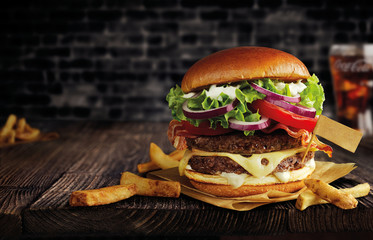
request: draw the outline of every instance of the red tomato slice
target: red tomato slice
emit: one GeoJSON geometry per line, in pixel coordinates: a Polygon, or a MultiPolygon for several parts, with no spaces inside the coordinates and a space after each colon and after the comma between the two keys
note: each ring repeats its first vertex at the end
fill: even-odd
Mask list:
{"type": "Polygon", "coordinates": [[[195,135],[209,135],[207,136],[219,135],[231,132],[234,130],[227,128],[223,128],[219,123],[216,128],[217,129],[214,129],[210,128],[210,122],[208,121],[202,121],[198,127],[196,127],[188,122],[189,121],[182,121],[183,125],[183,126],[187,131],[189,133],[195,135]]]}
{"type": "Polygon", "coordinates": [[[259,113],[278,122],[282,123],[286,125],[301,129],[304,129],[308,131],[312,132],[314,128],[316,125],[318,118],[310,118],[302,116],[299,115],[268,102],[269,101],[261,100],[255,100],[251,105],[255,110],[259,109],[259,113]]]}

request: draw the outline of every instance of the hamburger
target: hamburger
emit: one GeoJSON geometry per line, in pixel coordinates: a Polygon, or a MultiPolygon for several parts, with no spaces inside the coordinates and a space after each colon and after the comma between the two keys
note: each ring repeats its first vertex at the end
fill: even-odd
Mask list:
{"type": "Polygon", "coordinates": [[[274,48],[254,47],[240,47],[223,50],[212,54],[198,61],[187,71],[182,80],[181,87],[177,85],[171,89],[166,99],[172,112],[173,120],[169,123],[168,134],[169,141],[179,150],[187,149],[179,165],[180,175],[185,175],[194,187],[202,191],[216,196],[229,197],[240,197],[263,193],[272,190],[287,192],[295,192],[304,186],[303,180],[311,175],[315,168],[315,152],[321,150],[331,156],[332,150],[329,146],[321,142],[315,137],[311,137],[318,118],[322,111],[325,98],[323,88],[315,74],[311,76],[305,65],[297,57],[274,48]]]}

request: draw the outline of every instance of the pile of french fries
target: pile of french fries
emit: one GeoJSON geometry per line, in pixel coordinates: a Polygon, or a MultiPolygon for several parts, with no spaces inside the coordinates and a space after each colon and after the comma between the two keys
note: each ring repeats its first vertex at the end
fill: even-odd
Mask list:
{"type": "Polygon", "coordinates": [[[180,161],[184,155],[185,151],[186,150],[176,150],[172,152],[169,154],[165,154],[161,148],[154,143],[151,143],[149,153],[150,161],[145,163],[138,164],[138,172],[141,173],[149,172],[150,171],[160,169],[166,169],[176,167],[178,167],[180,161]]]}
{"type": "Polygon", "coordinates": [[[0,130],[0,143],[5,144],[13,144],[19,141],[29,141],[37,139],[40,135],[40,130],[35,128],[33,128],[27,123],[25,118],[21,118],[17,120],[17,116],[13,114],[10,114],[5,124],[0,130]]]}
{"type": "MultiPolygon", "coordinates": [[[[177,198],[180,196],[181,188],[180,182],[155,180],[141,177],[133,173],[125,172],[121,174],[120,185],[111,186],[98,189],[75,191],[70,195],[69,202],[71,206],[94,206],[108,204],[127,199],[134,195],[177,198]]],[[[166,154],[155,144],[151,142],[149,156],[150,154],[150,162],[138,164],[138,169],[139,173],[143,173],[154,170],[171,168],[178,166],[180,160],[184,154],[185,151],[176,150],[170,154],[166,154]]]]}
{"type": "Polygon", "coordinates": [[[355,187],[342,189],[338,189],[320,180],[316,179],[306,179],[304,182],[307,188],[307,189],[298,196],[296,203],[296,208],[303,211],[308,207],[314,205],[330,203],[340,208],[345,209],[352,209],[357,207],[358,201],[355,199],[361,197],[368,195],[370,191],[370,186],[368,183],[360,184],[356,185],[355,187]]]}

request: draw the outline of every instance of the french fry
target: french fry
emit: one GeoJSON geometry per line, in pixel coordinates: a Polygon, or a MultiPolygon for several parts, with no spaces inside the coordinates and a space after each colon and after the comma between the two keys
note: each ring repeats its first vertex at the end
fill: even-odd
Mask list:
{"type": "Polygon", "coordinates": [[[14,114],[10,114],[3,128],[1,129],[0,134],[0,141],[4,141],[8,136],[16,123],[17,119],[17,118],[14,114]]]}
{"type": "Polygon", "coordinates": [[[98,189],[86,190],[76,191],[72,192],[70,197],[69,202],[71,206],[92,206],[103,205],[112,203],[120,201],[128,198],[136,194],[137,188],[135,184],[129,184],[125,185],[118,185],[106,187],[98,189]]]}
{"type": "Polygon", "coordinates": [[[39,137],[40,133],[40,130],[35,128],[33,128],[28,124],[26,122],[24,129],[26,131],[19,133],[17,133],[16,138],[22,140],[33,140],[39,137]]]}
{"type": "Polygon", "coordinates": [[[151,142],[149,154],[150,158],[150,161],[145,163],[141,163],[137,165],[138,171],[139,173],[143,173],[159,169],[163,166],[162,170],[163,169],[169,168],[174,166],[178,166],[178,163],[184,155],[185,151],[186,150],[175,150],[169,154],[168,155],[163,152],[156,144],[152,143],[151,142]]]}
{"type": "MultiPolygon", "coordinates": [[[[308,207],[314,205],[330,203],[316,195],[310,190],[306,190],[299,195],[296,202],[296,208],[300,210],[304,210],[308,207]]],[[[356,198],[362,197],[368,195],[370,190],[370,185],[367,183],[363,183],[365,184],[360,184],[355,186],[351,188],[341,189],[340,190],[351,195],[356,198]]]]}
{"type": "Polygon", "coordinates": [[[17,124],[16,133],[18,133],[19,134],[24,132],[25,130],[26,125],[26,121],[25,118],[22,118],[18,120],[17,124]]]}
{"type": "Polygon", "coordinates": [[[180,196],[181,186],[179,182],[154,180],[141,177],[135,174],[129,172],[125,172],[121,174],[120,184],[136,184],[137,188],[137,195],[147,196],[168,197],[174,197],[176,198],[180,196]]]}
{"type": "Polygon", "coordinates": [[[47,133],[46,133],[42,136],[42,140],[47,141],[47,140],[51,140],[59,138],[61,136],[56,132],[49,132],[47,133]]]}
{"type": "Polygon", "coordinates": [[[139,173],[143,173],[159,169],[158,164],[157,166],[154,162],[150,161],[149,162],[143,163],[138,164],[137,167],[139,173]]]}
{"type": "MultiPolygon", "coordinates": [[[[165,154],[162,150],[162,149],[158,147],[155,143],[151,143],[150,146],[149,155],[151,162],[154,162],[158,167],[162,169],[166,169],[176,167],[179,165],[179,161],[175,158],[170,156],[171,154],[169,155],[165,154]]],[[[179,154],[181,153],[176,153],[173,155],[179,154]]]]}
{"type": "Polygon", "coordinates": [[[183,157],[185,153],[186,150],[179,150],[177,149],[175,150],[169,154],[169,157],[173,158],[175,160],[180,161],[183,157]]]}
{"type": "Polygon", "coordinates": [[[370,187],[369,183],[365,183],[363,184],[359,184],[351,188],[341,189],[342,191],[350,194],[356,198],[363,197],[368,195],[370,191],[370,187]]]}
{"type": "Polygon", "coordinates": [[[358,203],[358,201],[350,194],[343,191],[339,190],[324,182],[320,180],[314,179],[307,179],[303,181],[307,187],[308,188],[319,197],[343,209],[352,209],[356,207],[358,203]]]}
{"type": "Polygon", "coordinates": [[[303,211],[304,210],[308,207],[313,205],[324,204],[329,203],[326,201],[319,197],[310,190],[307,190],[303,192],[298,196],[295,206],[296,208],[303,211]]]}
{"type": "Polygon", "coordinates": [[[14,144],[15,142],[16,134],[15,130],[11,129],[6,137],[5,142],[9,143],[10,144],[14,144]]]}

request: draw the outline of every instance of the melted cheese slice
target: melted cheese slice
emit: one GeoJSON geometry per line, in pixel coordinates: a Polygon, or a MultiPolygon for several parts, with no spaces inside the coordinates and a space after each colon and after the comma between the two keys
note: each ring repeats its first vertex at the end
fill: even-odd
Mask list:
{"type": "Polygon", "coordinates": [[[249,157],[245,157],[239,154],[234,154],[223,152],[207,152],[195,149],[187,150],[184,156],[180,161],[179,170],[180,175],[184,175],[184,171],[188,164],[189,160],[192,156],[218,156],[227,157],[231,159],[237,163],[241,166],[248,172],[252,175],[258,178],[264,177],[271,173],[278,165],[282,160],[286,158],[294,155],[300,152],[304,152],[307,148],[302,147],[298,148],[273,152],[267,153],[258,154],[254,154],[249,157]],[[268,164],[264,165],[260,162],[264,158],[268,160],[268,164]]]}

